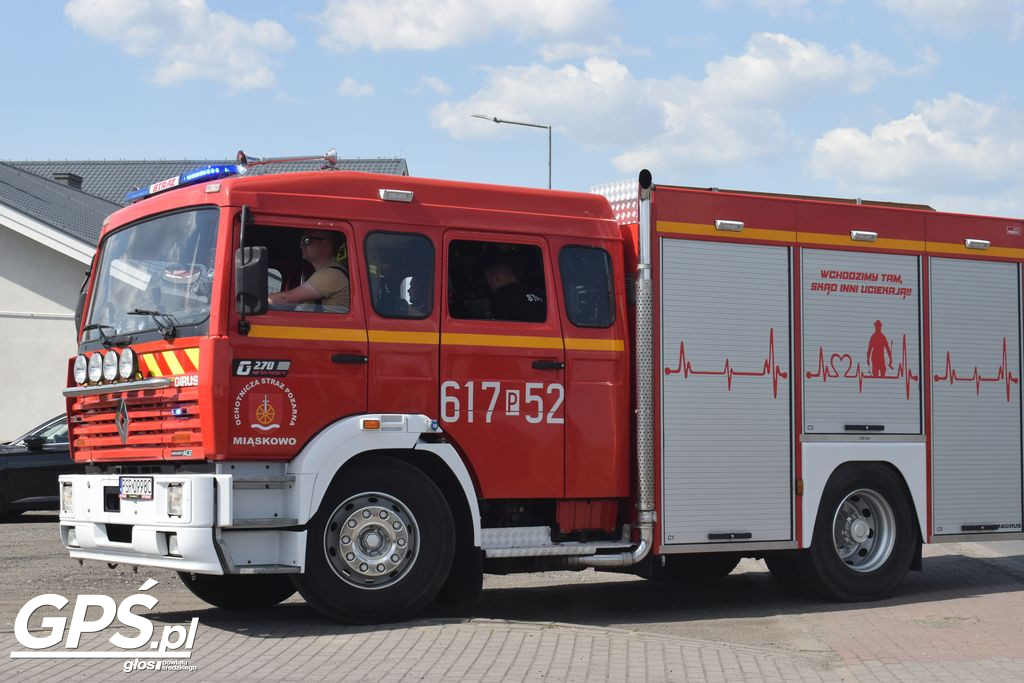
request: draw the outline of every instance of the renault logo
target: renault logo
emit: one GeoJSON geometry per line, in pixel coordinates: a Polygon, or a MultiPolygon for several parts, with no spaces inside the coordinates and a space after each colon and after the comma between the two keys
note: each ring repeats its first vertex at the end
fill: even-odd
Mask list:
{"type": "Polygon", "coordinates": [[[128,436],[130,421],[126,401],[122,397],[119,401],[115,422],[122,444],[126,444],[128,436]]]}

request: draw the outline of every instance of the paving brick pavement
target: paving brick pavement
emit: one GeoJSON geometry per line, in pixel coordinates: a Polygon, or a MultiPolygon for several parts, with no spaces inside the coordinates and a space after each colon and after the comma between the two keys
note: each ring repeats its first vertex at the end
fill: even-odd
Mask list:
{"type": "MultiPolygon", "coordinates": [[[[0,574],[6,578],[0,590],[0,649],[23,651],[13,634],[14,617],[27,600],[42,593],[110,595],[116,602],[135,592],[148,575],[160,582],[153,590],[161,601],[151,614],[156,630],[200,619],[189,665],[196,670],[123,673],[122,662],[108,659],[0,659],[0,681],[107,680],[188,680],[517,681],[819,681],[1024,681],[1024,543],[938,545],[925,547],[925,572],[912,572],[892,597],[875,603],[850,605],[784,595],[758,561],[746,560],[722,583],[700,589],[621,575],[589,572],[487,577],[483,599],[466,619],[435,609],[412,622],[372,627],[342,626],[323,619],[296,596],[277,608],[246,613],[211,609],[186,592],[172,572],[82,567],[62,555],[48,523],[29,521],[0,527],[0,574]]],[[[111,650],[109,629],[82,637],[83,650],[111,650]]],[[[31,624],[37,636],[45,633],[37,617],[31,624]]]]}
{"type": "MultiPolygon", "coordinates": [[[[1,680],[48,681],[64,678],[96,680],[162,680],[193,676],[203,680],[493,681],[929,681],[1019,681],[1024,679],[1024,657],[985,657],[983,663],[960,656],[926,661],[900,653],[900,658],[847,656],[839,652],[801,653],[620,629],[553,622],[516,622],[489,619],[431,620],[396,626],[356,628],[322,624],[259,622],[240,627],[202,625],[189,662],[195,672],[124,672],[120,660],[6,660],[0,668],[1,680]]],[[[103,632],[83,641],[83,650],[109,649],[103,632]]],[[[24,650],[8,633],[2,640],[7,651],[24,650]]]]}

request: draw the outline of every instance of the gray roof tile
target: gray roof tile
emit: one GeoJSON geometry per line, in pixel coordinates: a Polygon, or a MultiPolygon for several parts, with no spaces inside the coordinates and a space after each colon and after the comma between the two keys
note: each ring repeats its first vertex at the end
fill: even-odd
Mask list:
{"type": "MultiPolygon", "coordinates": [[[[82,178],[82,191],[122,205],[125,193],[136,187],[143,187],[153,183],[206,165],[234,163],[234,160],[93,160],[80,161],[69,160],[65,161],[6,161],[10,165],[45,178],[52,178],[55,173],[74,173],[82,178]]],[[[344,170],[399,175],[409,175],[406,159],[385,159],[338,159],[337,168],[344,170]]],[[[255,166],[250,169],[251,175],[314,170],[319,169],[322,163],[318,161],[304,161],[255,166]]]]}
{"type": "Polygon", "coordinates": [[[97,245],[103,219],[118,209],[120,205],[4,163],[0,162],[0,203],[93,246],[97,245]]]}

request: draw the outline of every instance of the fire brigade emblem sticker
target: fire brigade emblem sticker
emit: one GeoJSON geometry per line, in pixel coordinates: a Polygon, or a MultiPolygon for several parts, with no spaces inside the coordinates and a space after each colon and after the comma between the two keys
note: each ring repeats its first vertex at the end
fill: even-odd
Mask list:
{"type": "Polygon", "coordinates": [[[233,403],[233,420],[236,428],[250,430],[259,436],[234,436],[233,445],[249,446],[253,447],[294,445],[296,441],[295,437],[269,436],[282,429],[286,429],[296,426],[298,415],[298,405],[293,391],[281,381],[272,377],[259,377],[247,382],[238,393],[233,403]]]}
{"type": "Polygon", "coordinates": [[[122,397],[119,401],[115,419],[115,424],[122,444],[126,444],[128,436],[130,421],[126,402],[122,397]]]}

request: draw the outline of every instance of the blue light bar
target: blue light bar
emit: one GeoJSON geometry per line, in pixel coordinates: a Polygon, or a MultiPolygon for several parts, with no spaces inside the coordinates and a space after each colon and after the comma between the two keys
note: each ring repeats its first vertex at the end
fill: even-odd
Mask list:
{"type": "Polygon", "coordinates": [[[131,191],[125,194],[124,201],[128,204],[168,190],[195,184],[231,175],[236,175],[241,172],[238,165],[230,165],[213,165],[192,170],[180,175],[156,182],[147,187],[131,191]]]}

